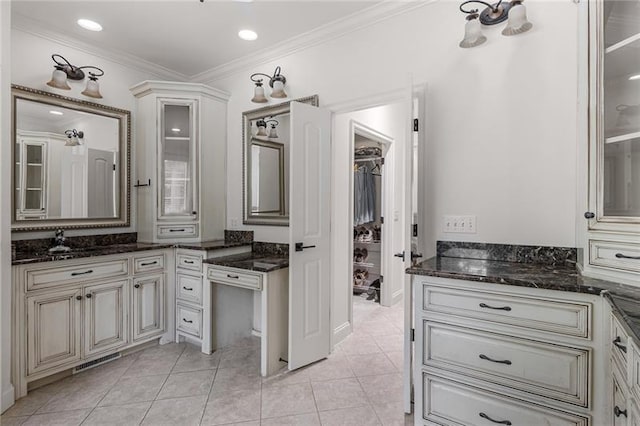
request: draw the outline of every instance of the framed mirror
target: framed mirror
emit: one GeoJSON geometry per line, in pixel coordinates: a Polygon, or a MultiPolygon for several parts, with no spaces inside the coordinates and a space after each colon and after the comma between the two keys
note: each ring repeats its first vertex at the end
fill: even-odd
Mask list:
{"type": "Polygon", "coordinates": [[[29,231],[55,229],[61,227],[67,229],[130,226],[130,135],[131,115],[128,111],[20,86],[12,85],[12,150],[14,158],[12,180],[12,231],[29,231]]]}
{"type": "MultiPolygon", "coordinates": [[[[243,113],[243,224],[289,226],[289,145],[296,142],[290,140],[290,101],[276,105],[265,107],[249,111],[243,113]]],[[[307,97],[293,101],[318,106],[318,95],[307,97]]]]}

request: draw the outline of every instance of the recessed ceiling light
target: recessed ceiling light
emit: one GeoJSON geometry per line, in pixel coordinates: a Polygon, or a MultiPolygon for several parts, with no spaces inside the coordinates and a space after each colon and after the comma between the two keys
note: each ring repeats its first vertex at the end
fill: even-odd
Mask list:
{"type": "Polygon", "coordinates": [[[640,74],[635,74],[637,75],[633,75],[629,77],[629,80],[640,80],[640,74]]]}
{"type": "Polygon", "coordinates": [[[172,128],[171,130],[172,132],[176,132],[176,133],[181,131],[181,129],[179,128],[172,128]]]}
{"type": "Polygon", "coordinates": [[[240,30],[238,34],[239,37],[244,40],[251,41],[256,40],[258,37],[257,33],[251,30],[240,30]]]}
{"type": "Polygon", "coordinates": [[[102,26],[98,23],[94,21],[87,19],[77,19],[77,24],[83,28],[92,31],[102,31],[102,26]]]}
{"type": "Polygon", "coordinates": [[[63,113],[59,111],[53,110],[49,111],[50,114],[55,115],[63,115],[63,113]]]}

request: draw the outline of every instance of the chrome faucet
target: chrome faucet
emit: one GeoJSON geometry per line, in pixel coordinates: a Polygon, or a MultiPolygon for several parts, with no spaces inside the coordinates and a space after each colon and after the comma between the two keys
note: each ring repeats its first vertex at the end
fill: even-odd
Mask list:
{"type": "Polygon", "coordinates": [[[53,253],[67,252],[71,250],[70,248],[64,245],[64,243],[66,239],[64,236],[64,230],[60,228],[58,228],[55,232],[55,237],[54,241],[55,243],[54,247],[50,248],[48,252],[53,253]]]}

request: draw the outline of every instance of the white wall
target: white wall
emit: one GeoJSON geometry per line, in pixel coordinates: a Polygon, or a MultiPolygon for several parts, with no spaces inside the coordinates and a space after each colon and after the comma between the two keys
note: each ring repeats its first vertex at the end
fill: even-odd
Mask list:
{"type": "MultiPolygon", "coordinates": [[[[241,112],[256,108],[250,101],[253,89],[249,77],[252,72],[270,72],[278,64],[287,78],[287,91],[292,99],[318,93],[321,105],[328,105],[396,89],[403,90],[409,72],[416,83],[429,83],[427,134],[429,156],[426,189],[428,196],[428,231],[432,247],[436,239],[457,239],[500,243],[575,246],[576,153],[577,7],[572,1],[529,0],[526,4],[534,29],[516,37],[500,36],[502,25],[486,30],[487,44],[474,49],[458,48],[465,22],[456,2],[438,1],[313,47],[207,84],[232,92],[228,113],[228,226],[242,218],[241,187],[241,112]],[[477,234],[443,234],[441,230],[443,214],[477,214],[477,234]]],[[[286,242],[286,228],[241,225],[241,229],[253,229],[257,240],[286,242]]]]}
{"type": "MultiPolygon", "coordinates": [[[[135,99],[129,90],[131,86],[144,80],[160,78],[158,76],[132,69],[108,59],[14,28],[11,32],[12,83],[58,94],[65,96],[94,102],[131,111],[132,115],[131,166],[131,180],[133,185],[136,179],[135,166],[135,109],[135,99]],[[55,53],[60,54],[76,65],[95,65],[105,71],[105,76],[99,79],[101,93],[104,99],[86,98],[80,94],[86,85],[86,81],[79,82],[69,81],[72,90],[62,90],[49,87],[45,84],[51,77],[53,69],[53,62],[50,56],[55,53]]],[[[136,195],[135,188],[131,187],[131,227],[78,230],[70,230],[66,232],[66,236],[81,235],[110,234],[136,231],[136,195]]],[[[21,232],[13,234],[13,239],[42,238],[52,237],[52,232],[21,232]]]]}
{"type": "MultiPolygon", "coordinates": [[[[10,30],[11,24],[11,2],[0,1],[0,205],[9,206],[13,190],[10,183],[12,170],[11,149],[10,111],[11,105],[10,98],[11,70],[10,44],[11,34],[10,30]]],[[[0,413],[13,404],[14,394],[10,379],[11,345],[11,240],[9,209],[3,208],[0,217],[0,339],[0,413]]]]}

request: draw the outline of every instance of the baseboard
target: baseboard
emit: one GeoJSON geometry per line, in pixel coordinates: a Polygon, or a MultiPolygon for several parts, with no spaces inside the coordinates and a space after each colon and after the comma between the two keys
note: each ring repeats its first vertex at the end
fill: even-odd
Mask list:
{"type": "Polygon", "coordinates": [[[332,343],[333,347],[341,342],[352,333],[352,328],[351,323],[347,321],[334,329],[332,343]]]}
{"type": "Polygon", "coordinates": [[[1,398],[1,412],[3,413],[12,406],[14,405],[15,401],[15,390],[13,385],[9,385],[2,393],[1,398]]]}

